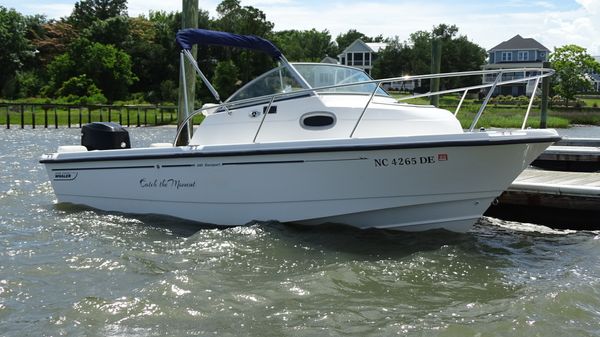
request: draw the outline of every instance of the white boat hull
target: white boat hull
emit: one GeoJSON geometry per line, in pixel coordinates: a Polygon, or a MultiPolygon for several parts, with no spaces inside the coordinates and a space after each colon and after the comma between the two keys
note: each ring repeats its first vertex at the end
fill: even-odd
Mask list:
{"type": "Polygon", "coordinates": [[[42,160],[46,165],[58,202],[81,204],[103,210],[139,214],[160,214],[223,226],[243,225],[251,222],[272,220],[307,224],[338,223],[364,228],[380,228],[406,230],[421,230],[439,228],[464,232],[483,214],[493,200],[503,192],[528,164],[556,139],[556,132],[537,130],[505,135],[481,133],[450,135],[432,142],[430,137],[408,137],[260,144],[220,147],[182,147],[178,148],[113,150],[47,155],[42,160]]]}

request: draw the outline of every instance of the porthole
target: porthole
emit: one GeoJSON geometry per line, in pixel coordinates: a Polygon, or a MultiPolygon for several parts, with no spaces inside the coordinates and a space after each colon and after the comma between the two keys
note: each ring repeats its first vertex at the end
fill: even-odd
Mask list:
{"type": "Polygon", "coordinates": [[[328,129],[334,126],[336,121],[335,115],[331,113],[327,112],[311,112],[304,115],[300,118],[300,123],[302,127],[307,129],[316,130],[328,129]]]}

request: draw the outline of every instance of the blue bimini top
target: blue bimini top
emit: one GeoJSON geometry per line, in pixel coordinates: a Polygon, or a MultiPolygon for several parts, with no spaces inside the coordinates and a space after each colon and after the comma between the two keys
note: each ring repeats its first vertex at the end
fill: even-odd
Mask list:
{"type": "Polygon", "coordinates": [[[278,59],[282,56],[281,52],[274,44],[267,40],[257,36],[251,35],[240,35],[231,33],[201,29],[190,28],[179,31],[176,35],[176,40],[182,49],[191,50],[192,46],[196,44],[205,45],[217,45],[235,47],[257,50],[264,52],[272,56],[273,58],[278,59]]]}

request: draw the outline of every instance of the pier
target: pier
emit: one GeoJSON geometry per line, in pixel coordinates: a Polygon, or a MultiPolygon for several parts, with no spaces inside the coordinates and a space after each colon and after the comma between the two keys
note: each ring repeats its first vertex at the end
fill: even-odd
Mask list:
{"type": "Polygon", "coordinates": [[[550,147],[535,160],[531,165],[544,169],[566,171],[591,172],[596,172],[600,171],[600,139],[592,138],[565,138],[554,145],[550,147]]]}
{"type": "Polygon", "coordinates": [[[532,164],[538,167],[525,170],[498,199],[498,203],[490,207],[486,213],[487,215],[507,220],[536,223],[558,228],[583,229],[600,229],[600,139],[566,139],[549,148],[532,164]]]}

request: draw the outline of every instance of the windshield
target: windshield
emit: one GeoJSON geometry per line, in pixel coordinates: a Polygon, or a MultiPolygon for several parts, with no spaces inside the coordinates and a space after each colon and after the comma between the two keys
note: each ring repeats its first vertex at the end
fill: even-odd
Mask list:
{"type": "MultiPolygon", "coordinates": [[[[357,83],[372,80],[365,72],[359,69],[350,67],[330,64],[308,63],[292,64],[309,85],[313,88],[328,86],[347,84],[347,86],[336,88],[319,90],[319,92],[352,93],[358,93],[371,94],[377,85],[373,83],[352,85],[352,83],[357,83]]],[[[269,95],[280,93],[287,93],[304,89],[302,85],[292,76],[286,67],[282,66],[271,70],[245,85],[230,97],[227,101],[234,101],[269,95]]],[[[379,88],[376,94],[388,96],[384,90],[379,88]]]]}

